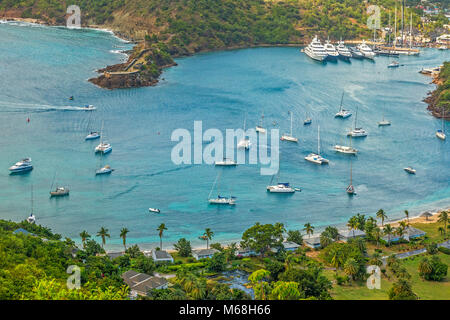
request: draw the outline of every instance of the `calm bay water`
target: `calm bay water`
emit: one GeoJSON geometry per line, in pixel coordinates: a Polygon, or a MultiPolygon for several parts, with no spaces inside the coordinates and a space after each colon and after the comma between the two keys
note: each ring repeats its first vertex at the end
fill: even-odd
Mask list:
{"type": "Polygon", "coordinates": [[[300,228],[308,221],[319,229],[331,224],[344,225],[350,216],[359,213],[374,216],[377,209],[384,208],[391,219],[402,217],[406,208],[413,214],[450,205],[450,143],[437,140],[434,134],[442,123],[428,114],[422,99],[434,88],[429,78],[418,73],[421,68],[439,65],[450,58],[449,53],[425,48],[419,57],[400,57],[401,67],[396,70],[386,68],[392,58],[378,57],[375,62],[359,61],[317,64],[299,52],[299,48],[261,48],[203,54],[177,60],[179,66],[165,71],[161,82],[157,87],[110,91],[101,89],[87,82],[97,68],[118,62],[125,57],[111,51],[131,48],[126,44],[106,32],[5,24],[0,25],[0,219],[22,220],[29,215],[32,185],[34,190],[34,209],[39,223],[51,227],[54,231],[79,241],[79,234],[83,229],[94,235],[102,225],[111,231],[110,248],[120,246],[119,230],[124,226],[131,230],[127,241],[149,247],[158,242],[157,226],[164,222],[168,228],[164,237],[169,244],[184,236],[198,245],[198,237],[207,226],[215,232],[214,242],[238,239],[244,230],[258,221],[262,223],[284,222],[289,229],[300,228]],[[242,127],[247,112],[247,127],[256,125],[263,111],[268,129],[275,120],[281,132],[289,131],[289,110],[294,111],[294,135],[301,139],[298,145],[281,142],[281,178],[304,190],[291,196],[268,195],[265,188],[271,177],[261,176],[257,165],[241,165],[224,173],[221,180],[223,188],[232,188],[233,195],[238,196],[236,208],[220,208],[208,205],[207,198],[219,169],[208,165],[176,166],[170,161],[171,150],[175,143],[170,141],[171,132],[178,128],[193,129],[194,120],[203,120],[203,129],[216,128],[222,130],[242,127]],[[350,199],[344,191],[349,181],[349,157],[335,154],[330,147],[344,140],[343,134],[352,126],[355,114],[348,120],[333,119],[345,90],[344,106],[354,112],[359,105],[358,123],[370,133],[366,139],[352,141],[360,153],[353,162],[354,182],[358,195],[350,199]],[[98,141],[84,142],[89,122],[99,131],[103,119],[105,123],[105,134],[114,151],[103,159],[93,153],[98,141]],[[321,146],[323,153],[331,162],[329,166],[318,167],[305,161],[304,156],[317,148],[317,123],[321,128],[321,146]],[[29,175],[9,176],[8,167],[24,157],[32,157],[35,168],[29,175]],[[55,171],[57,183],[71,187],[70,197],[63,199],[49,199],[49,193],[55,171]],[[95,177],[95,170],[102,165],[110,164],[116,170],[110,177],[95,177]],[[98,108],[93,114],[75,109],[85,104],[93,104],[98,108]],[[377,128],[383,115],[393,123],[391,127],[377,128]],[[402,169],[410,165],[418,170],[417,176],[407,175],[402,169]],[[303,120],[307,115],[313,118],[312,126],[303,127],[303,120]],[[161,208],[161,215],[148,214],[148,207],[161,208]],[[75,101],[67,100],[73,94],[75,101]]]}

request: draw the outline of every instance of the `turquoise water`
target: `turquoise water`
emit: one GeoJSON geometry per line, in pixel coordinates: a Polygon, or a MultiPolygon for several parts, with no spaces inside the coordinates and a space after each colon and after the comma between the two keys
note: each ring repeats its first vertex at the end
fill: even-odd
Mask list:
{"type": "Polygon", "coordinates": [[[423,67],[437,66],[450,57],[449,53],[426,48],[419,57],[400,57],[401,67],[395,70],[386,68],[392,59],[380,57],[375,62],[359,61],[317,64],[299,52],[298,48],[260,48],[202,54],[177,60],[180,66],[165,70],[161,83],[157,87],[110,91],[98,88],[86,81],[97,69],[120,61],[124,57],[111,51],[131,48],[107,32],[0,24],[0,177],[0,218],[22,220],[30,214],[31,185],[34,190],[34,207],[38,222],[76,240],[83,229],[94,235],[102,225],[111,231],[110,248],[120,246],[119,230],[123,227],[130,229],[127,241],[149,247],[158,242],[157,226],[164,222],[168,228],[163,237],[168,244],[183,236],[199,245],[198,237],[207,226],[215,232],[214,242],[238,239],[244,230],[258,221],[262,223],[284,222],[289,229],[300,228],[308,221],[319,229],[330,224],[342,225],[356,212],[374,216],[379,207],[385,209],[391,219],[402,217],[405,208],[414,214],[426,209],[450,206],[450,144],[436,139],[435,132],[442,123],[429,115],[422,100],[433,87],[430,78],[417,73],[423,67]],[[281,179],[303,188],[303,192],[290,196],[278,196],[265,192],[269,177],[260,175],[258,165],[241,165],[222,174],[221,184],[225,189],[232,185],[233,194],[238,197],[236,208],[220,208],[208,205],[207,198],[219,169],[205,165],[174,165],[170,158],[172,148],[176,143],[170,141],[172,131],[178,128],[193,129],[194,120],[203,120],[203,130],[210,128],[229,129],[242,127],[245,111],[248,127],[256,125],[263,111],[269,129],[276,120],[281,133],[290,129],[288,110],[294,111],[294,134],[300,138],[299,145],[281,143],[282,164],[281,179]],[[358,195],[350,199],[345,192],[349,179],[349,157],[336,154],[329,149],[341,140],[345,131],[352,126],[354,116],[347,120],[333,119],[345,89],[345,107],[353,111],[359,106],[358,123],[370,133],[366,139],[352,141],[360,153],[353,162],[354,182],[358,195]],[[104,158],[94,155],[93,150],[99,141],[85,142],[89,118],[99,131],[103,118],[105,123],[105,135],[113,147],[112,153],[104,158]],[[316,148],[318,122],[321,127],[321,146],[324,154],[331,162],[329,166],[318,167],[305,161],[303,157],[316,148]],[[7,168],[25,156],[33,158],[35,169],[28,175],[10,176],[7,168]],[[49,199],[49,193],[55,171],[57,183],[71,187],[70,197],[63,199],[49,199]],[[95,171],[102,164],[109,164],[117,170],[110,176],[95,177],[95,171]],[[98,108],[92,114],[75,109],[85,104],[93,104],[98,108]],[[377,128],[383,115],[393,122],[391,127],[377,128]],[[419,171],[416,176],[407,175],[402,169],[411,165],[419,171]],[[307,114],[313,118],[313,124],[307,128],[302,125],[307,114]],[[148,214],[148,207],[161,208],[161,215],[148,214]],[[75,101],[67,100],[74,94],[75,101]]]}

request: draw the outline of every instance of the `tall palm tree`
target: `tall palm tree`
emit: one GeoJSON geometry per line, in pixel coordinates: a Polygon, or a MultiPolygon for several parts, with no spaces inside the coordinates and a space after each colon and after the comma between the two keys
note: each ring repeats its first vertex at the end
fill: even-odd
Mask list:
{"type": "Polygon", "coordinates": [[[212,240],[213,235],[214,237],[214,232],[212,232],[210,228],[206,228],[204,233],[203,236],[205,237],[207,244],[207,249],[209,249],[209,240],[212,240]]]}
{"type": "Polygon", "coordinates": [[[100,236],[102,239],[102,248],[103,248],[106,242],[106,237],[110,238],[109,230],[103,227],[100,227],[102,228],[98,231],[97,236],[100,236]]]}
{"type": "Polygon", "coordinates": [[[432,267],[428,259],[426,258],[424,258],[420,263],[418,269],[421,276],[422,277],[424,278],[426,275],[432,272],[432,267]]]}
{"type": "Polygon", "coordinates": [[[377,243],[377,249],[379,246],[379,242],[382,236],[382,232],[380,228],[376,227],[373,232],[373,235],[377,243]]]}
{"type": "Polygon", "coordinates": [[[400,226],[395,229],[395,233],[399,236],[399,240],[400,239],[404,236],[405,232],[405,230],[403,226],[400,226]]]}
{"type": "Polygon", "coordinates": [[[390,224],[386,225],[383,229],[383,233],[388,236],[388,243],[390,246],[391,236],[393,233],[393,229],[390,224]]]}
{"type": "Polygon", "coordinates": [[[85,231],[83,231],[79,234],[81,238],[83,247],[84,248],[86,247],[86,243],[85,243],[87,239],[89,239],[91,236],[88,232],[84,230],[85,231]]]}
{"type": "Polygon", "coordinates": [[[439,227],[438,230],[438,232],[442,235],[446,234],[445,233],[445,229],[443,227],[439,227]]]}
{"type": "Polygon", "coordinates": [[[409,226],[409,211],[407,210],[404,211],[407,221],[407,222],[409,226]]]}
{"type": "Polygon", "coordinates": [[[168,230],[167,229],[164,223],[162,223],[157,229],[158,232],[159,230],[160,244],[160,248],[162,251],[162,238],[164,230],[168,230]]]}
{"type": "Polygon", "coordinates": [[[129,233],[129,230],[126,228],[122,228],[120,232],[120,236],[123,240],[123,243],[125,251],[126,251],[127,247],[126,249],[126,241],[127,233],[129,233]]]}
{"type": "Polygon", "coordinates": [[[383,209],[379,209],[381,210],[378,210],[376,214],[377,218],[381,219],[382,223],[382,227],[384,227],[384,220],[387,219],[387,215],[383,209]]]}
{"type": "Polygon", "coordinates": [[[448,216],[448,212],[446,211],[442,211],[439,216],[438,222],[444,223],[444,236],[446,236],[447,226],[449,220],[448,216]]]}
{"type": "Polygon", "coordinates": [[[266,270],[262,269],[261,269],[254,272],[249,276],[248,280],[254,285],[256,285],[258,282],[260,285],[260,295],[258,298],[262,300],[265,300],[265,294],[263,286],[264,282],[263,280],[266,278],[268,278],[270,276],[270,272],[266,270]]]}
{"type": "Polygon", "coordinates": [[[345,264],[344,271],[347,275],[351,277],[352,280],[354,280],[358,272],[358,265],[355,259],[351,258],[349,258],[345,264]]]}
{"type": "Polygon", "coordinates": [[[303,231],[307,231],[306,232],[309,237],[309,239],[314,232],[314,228],[310,223],[306,223],[304,226],[304,227],[303,231]]]}
{"type": "Polygon", "coordinates": [[[358,230],[359,222],[356,216],[352,217],[351,217],[348,222],[347,225],[348,228],[353,231],[353,238],[355,238],[355,233],[354,233],[357,228],[358,230]]]}

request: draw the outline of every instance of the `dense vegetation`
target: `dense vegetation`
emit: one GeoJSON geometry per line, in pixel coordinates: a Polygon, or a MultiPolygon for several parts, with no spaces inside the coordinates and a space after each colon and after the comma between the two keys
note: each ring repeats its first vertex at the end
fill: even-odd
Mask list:
{"type": "Polygon", "coordinates": [[[425,100],[429,105],[428,109],[437,117],[442,117],[443,114],[445,114],[445,118],[450,119],[450,62],[445,62],[444,66],[441,70],[439,75],[435,81],[438,85],[437,89],[430,94],[425,100]]]}

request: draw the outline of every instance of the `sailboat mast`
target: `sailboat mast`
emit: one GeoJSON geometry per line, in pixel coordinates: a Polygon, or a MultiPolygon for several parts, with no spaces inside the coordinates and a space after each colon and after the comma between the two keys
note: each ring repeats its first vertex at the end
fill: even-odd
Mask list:
{"type": "Polygon", "coordinates": [[[290,112],[291,116],[291,124],[290,135],[292,138],[293,134],[293,116],[292,111],[290,112]]]}
{"type": "Polygon", "coordinates": [[[342,93],[342,94],[340,106],[340,111],[342,111],[343,102],[344,94],[345,92],[342,93]]]}
{"type": "Polygon", "coordinates": [[[396,47],[397,41],[397,3],[395,6],[394,23],[394,47],[396,47]]]}
{"type": "Polygon", "coordinates": [[[318,125],[318,155],[320,155],[320,125],[318,125]]]}
{"type": "Polygon", "coordinates": [[[391,30],[392,32],[391,27],[391,12],[389,12],[389,26],[388,41],[388,46],[390,46],[391,40],[391,30]]]}
{"type": "Polygon", "coordinates": [[[413,15],[411,11],[410,26],[410,50],[412,47],[412,40],[413,42],[412,36],[413,38],[412,31],[412,23],[413,15]]]}
{"type": "Polygon", "coordinates": [[[352,162],[350,158],[350,185],[352,185],[352,162]]]}
{"type": "Polygon", "coordinates": [[[33,188],[33,184],[31,187],[31,215],[35,214],[34,213],[34,203],[33,188]]]}
{"type": "Polygon", "coordinates": [[[402,27],[402,31],[401,36],[402,34],[402,39],[401,46],[404,47],[404,29],[405,13],[405,0],[402,0],[402,23],[401,21],[402,27]]]}
{"type": "Polygon", "coordinates": [[[102,125],[100,135],[100,140],[101,138],[100,143],[101,144],[103,144],[103,133],[104,125],[104,121],[102,121],[102,125]]]}
{"type": "Polygon", "coordinates": [[[56,173],[56,170],[52,181],[51,190],[50,191],[54,190],[53,189],[53,187],[55,180],[57,171],[56,173]]]}

